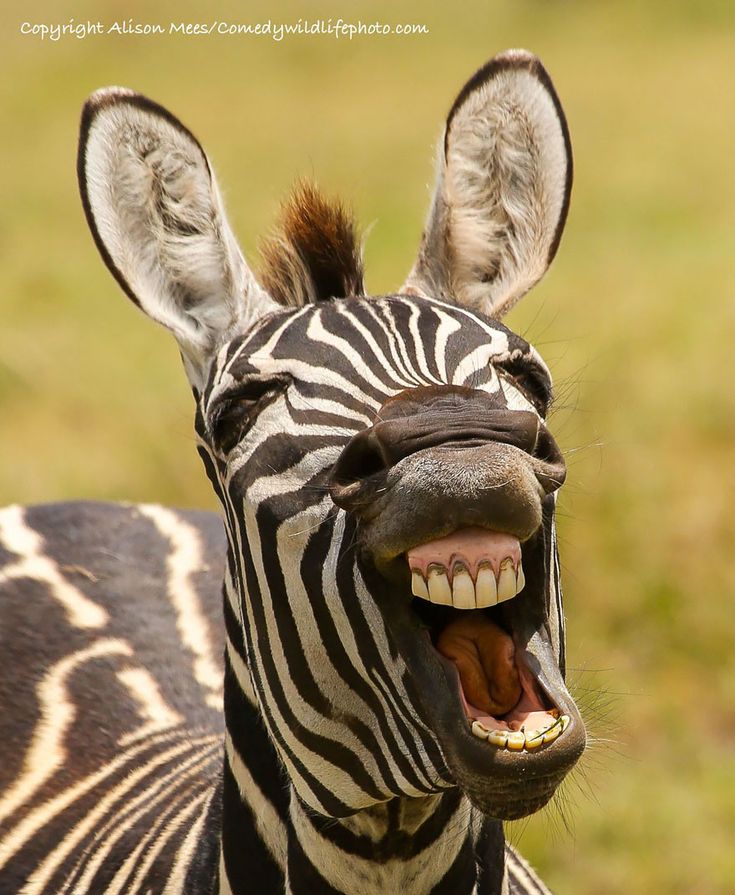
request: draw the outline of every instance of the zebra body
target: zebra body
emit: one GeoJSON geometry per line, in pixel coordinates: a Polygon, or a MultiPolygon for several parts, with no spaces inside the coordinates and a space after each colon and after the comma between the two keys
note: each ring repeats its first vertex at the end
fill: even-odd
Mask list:
{"type": "Polygon", "coordinates": [[[584,726],[564,683],[564,627],[553,511],[565,465],[544,421],[551,394],[550,374],[535,349],[496,320],[543,274],[556,251],[570,198],[571,160],[566,124],[548,75],[534,57],[516,50],[490,61],[461,91],[448,116],[435,197],[416,265],[398,294],[366,299],[356,236],[346,213],[302,187],[285,213],[282,236],[265,248],[266,268],[257,281],[234,243],[207,159],[195,137],[165,110],[131,91],[114,88],[95,93],[83,112],[78,168],[84,208],[100,253],[129,298],[176,336],[194,393],[199,454],[223,508],[224,533],[214,517],[151,506],[67,505],[6,510],[0,519],[2,605],[3,793],[0,803],[0,892],[40,893],[379,893],[535,893],[548,891],[503,838],[502,821],[530,814],[545,804],[584,747],[584,726]]]}
{"type": "MultiPolygon", "coordinates": [[[[169,891],[209,891],[202,885],[184,885],[195,854],[186,836],[197,830],[197,863],[217,865],[219,845],[216,826],[222,763],[221,582],[224,542],[220,519],[204,513],[181,513],[154,506],[131,507],[88,503],[72,503],[27,508],[11,507],[0,513],[1,580],[3,588],[0,664],[0,728],[4,746],[0,777],[0,892],[97,892],[164,891],[163,881],[170,882],[169,891]],[[161,651],[164,644],[179,643],[179,649],[161,651]]],[[[201,881],[213,878],[210,866],[201,881]]]]}
{"type": "MultiPolygon", "coordinates": [[[[222,807],[223,732],[221,644],[224,640],[221,593],[226,544],[221,519],[214,514],[159,507],[81,502],[0,510],[0,545],[3,624],[0,629],[0,741],[5,744],[0,774],[0,893],[217,893],[222,807]],[[18,666],[35,671],[19,679],[18,666]],[[160,649],[178,642],[181,650],[160,649]]],[[[296,868],[300,884],[289,882],[292,893],[315,891],[308,881],[315,846],[317,873],[329,859],[336,877],[341,863],[360,870],[360,892],[453,890],[435,887],[463,849],[469,849],[472,876],[481,821],[455,790],[448,796],[396,800],[344,820],[321,825],[284,788],[279,760],[253,706],[243,717],[248,750],[236,768],[238,797],[231,808],[239,817],[235,831],[243,858],[243,892],[283,892],[289,865],[296,868]],[[443,847],[448,853],[444,861],[422,859],[421,853],[443,847]],[[372,861],[366,843],[380,858],[372,861]]],[[[506,862],[498,861],[502,838],[484,833],[495,876],[481,892],[497,890],[499,871],[501,891],[547,891],[508,845],[506,862]]]]}

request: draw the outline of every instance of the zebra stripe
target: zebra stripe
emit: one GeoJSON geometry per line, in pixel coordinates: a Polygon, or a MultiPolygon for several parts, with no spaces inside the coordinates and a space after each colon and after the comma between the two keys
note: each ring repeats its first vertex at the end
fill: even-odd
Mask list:
{"type": "Polygon", "coordinates": [[[0,585],[15,579],[31,578],[44,582],[55,599],[64,607],[68,622],[77,628],[104,628],[108,621],[108,615],[103,609],[95,604],[65,578],[57,564],[43,555],[41,538],[26,524],[21,506],[12,506],[5,509],[0,520],[0,542],[6,550],[20,558],[7,566],[0,572],[0,585]]]}
{"type": "Polygon", "coordinates": [[[551,895],[550,891],[543,883],[529,865],[511,846],[506,843],[506,871],[509,895],[551,895]]]}
{"type": "MultiPolygon", "coordinates": [[[[156,506],[126,507],[84,503],[0,511],[0,690],[0,737],[16,749],[0,765],[0,892],[55,893],[156,891],[189,892],[192,881],[213,873],[202,863],[208,848],[217,850],[218,780],[221,770],[221,712],[206,707],[211,690],[185,644],[221,641],[218,590],[225,545],[220,523],[208,514],[180,514],[156,506]],[[167,649],[157,666],[151,649],[159,633],[180,631],[181,616],[197,604],[200,610],[187,618],[188,635],[175,662],[167,649]],[[13,669],[32,649],[39,672],[20,693],[13,669]],[[31,609],[54,623],[36,628],[14,624],[31,609]],[[152,620],[149,632],[136,625],[143,604],[152,620]],[[139,575],[126,578],[119,573],[136,568],[139,575]],[[49,551],[64,531],[63,543],[49,551]]],[[[221,690],[219,663],[210,655],[217,686],[221,690]]]]}
{"type": "Polygon", "coordinates": [[[191,652],[194,676],[202,688],[207,691],[206,702],[217,710],[222,710],[222,687],[221,672],[214,658],[213,649],[196,591],[191,580],[192,576],[200,572],[204,564],[201,545],[196,533],[191,527],[181,524],[174,513],[157,505],[144,505],[139,508],[142,514],[152,520],[163,536],[167,538],[172,548],[167,559],[168,585],[167,594],[176,611],[177,627],[181,643],[191,652]]]}

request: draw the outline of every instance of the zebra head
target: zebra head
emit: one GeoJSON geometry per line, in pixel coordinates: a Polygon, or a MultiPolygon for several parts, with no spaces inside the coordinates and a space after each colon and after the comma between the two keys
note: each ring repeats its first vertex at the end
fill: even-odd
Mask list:
{"type": "Polygon", "coordinates": [[[584,725],[564,682],[564,631],[554,521],[556,491],[564,480],[564,462],[544,420],[551,396],[551,376],[537,351],[498,320],[542,276],[556,252],[567,213],[572,177],[571,151],[564,115],[547,73],[534,56],[514,50],[489,61],[462,89],[449,112],[440,149],[436,190],[416,263],[397,295],[366,297],[355,230],[343,207],[326,204],[311,187],[301,187],[285,210],[282,232],[265,247],[265,270],[257,281],[232,236],[207,156],[193,135],[165,109],[131,91],[111,87],[93,94],[83,113],[78,169],[85,211],[100,253],[130,299],[175,335],[194,392],[200,455],[223,507],[230,548],[226,576],[228,760],[232,768],[247,745],[238,724],[238,705],[256,704],[299,800],[312,810],[337,818],[398,796],[416,797],[458,787],[487,815],[500,819],[520,817],[544,805],[585,747],[584,725]]]}

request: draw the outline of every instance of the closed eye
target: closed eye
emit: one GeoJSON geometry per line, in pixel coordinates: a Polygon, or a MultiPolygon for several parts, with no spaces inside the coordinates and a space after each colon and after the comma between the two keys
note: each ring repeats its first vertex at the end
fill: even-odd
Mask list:
{"type": "Polygon", "coordinates": [[[209,416],[208,426],[213,445],[221,454],[227,454],[240,442],[264,408],[277,399],[287,388],[290,378],[286,376],[270,376],[266,378],[253,378],[242,382],[220,398],[209,416]]]}
{"type": "Polygon", "coordinates": [[[546,417],[553,397],[552,386],[548,375],[544,369],[531,362],[525,357],[505,360],[496,364],[500,373],[521,391],[542,417],[546,417]]]}

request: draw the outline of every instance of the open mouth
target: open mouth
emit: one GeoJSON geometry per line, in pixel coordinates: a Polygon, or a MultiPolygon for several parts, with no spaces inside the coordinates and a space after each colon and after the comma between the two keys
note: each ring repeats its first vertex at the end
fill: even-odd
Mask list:
{"type": "Polygon", "coordinates": [[[457,685],[457,695],[472,735],[485,742],[490,749],[514,752],[536,752],[547,748],[564,734],[570,724],[570,716],[562,712],[534,674],[524,657],[526,644],[517,642],[513,627],[512,601],[526,586],[520,542],[510,535],[478,528],[464,528],[445,537],[414,547],[405,554],[411,573],[413,610],[428,633],[441,663],[450,669],[457,685]]]}

